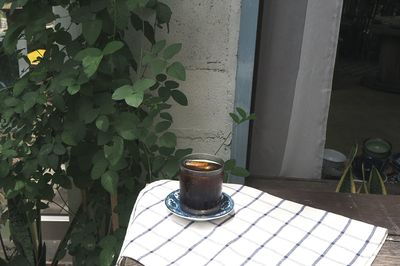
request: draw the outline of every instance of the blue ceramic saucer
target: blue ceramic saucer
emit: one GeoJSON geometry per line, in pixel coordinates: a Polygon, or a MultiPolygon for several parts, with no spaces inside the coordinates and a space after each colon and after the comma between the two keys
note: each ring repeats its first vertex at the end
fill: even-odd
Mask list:
{"type": "Polygon", "coordinates": [[[221,218],[228,215],[233,211],[234,207],[234,203],[231,197],[225,193],[222,193],[222,196],[220,208],[217,212],[209,215],[196,215],[185,211],[181,209],[179,198],[179,189],[172,192],[166,197],[165,202],[166,207],[175,215],[182,218],[193,221],[207,221],[216,219],[221,218]]]}

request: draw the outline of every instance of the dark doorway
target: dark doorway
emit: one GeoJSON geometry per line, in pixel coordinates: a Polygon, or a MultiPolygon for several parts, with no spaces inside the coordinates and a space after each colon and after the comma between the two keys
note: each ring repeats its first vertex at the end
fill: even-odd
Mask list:
{"type": "Polygon", "coordinates": [[[337,150],[346,154],[355,143],[361,143],[365,138],[376,137],[385,139],[391,143],[393,152],[400,152],[400,69],[400,0],[344,0],[341,25],[331,99],[327,131],[326,147],[337,150]]]}

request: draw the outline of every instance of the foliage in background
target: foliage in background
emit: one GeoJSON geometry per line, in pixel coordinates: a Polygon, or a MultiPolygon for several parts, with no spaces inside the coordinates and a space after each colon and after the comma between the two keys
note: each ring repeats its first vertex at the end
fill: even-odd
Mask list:
{"type": "MultiPolygon", "coordinates": [[[[169,111],[173,103],[187,106],[188,100],[179,88],[179,82],[186,79],[185,67],[174,58],[183,46],[179,43],[168,44],[165,40],[156,40],[156,30],[168,29],[172,13],[167,4],[157,0],[29,0],[11,1],[0,0],[0,7],[5,3],[11,4],[8,29],[1,47],[1,53],[11,55],[15,53],[17,41],[24,38],[27,42],[28,51],[17,51],[19,58],[24,58],[29,66],[15,83],[0,92],[0,187],[4,190],[8,203],[11,235],[17,250],[10,263],[25,265],[44,265],[46,248],[41,239],[40,210],[48,207],[59,188],[70,189],[75,186],[81,191],[82,203],[78,211],[70,210],[73,220],[53,259],[53,266],[68,253],[74,256],[77,265],[113,265],[120,250],[131,210],[137,194],[147,182],[167,178],[176,178],[178,171],[178,160],[183,156],[190,153],[192,149],[176,149],[177,136],[169,130],[174,120],[169,111]],[[65,8],[66,17],[72,18],[69,25],[60,24],[57,19],[66,19],[54,13],[54,8],[65,8]],[[38,49],[44,49],[45,53],[32,64],[25,54],[38,49]],[[74,38],[70,32],[70,27],[81,26],[81,32],[74,38]],[[136,34],[132,41],[127,35],[128,30],[136,34]]],[[[237,175],[248,175],[247,171],[240,170],[233,161],[228,161],[228,172],[237,175]]],[[[242,122],[253,118],[238,109],[238,115],[231,115],[236,122],[242,122]]]]}
{"type": "Polygon", "coordinates": [[[9,89],[1,92],[1,117],[0,168],[1,186],[5,191],[9,205],[9,216],[14,222],[10,224],[13,240],[18,250],[17,260],[23,260],[30,265],[38,264],[41,260],[41,247],[40,232],[40,209],[47,207],[46,201],[52,201],[54,197],[54,187],[72,188],[72,183],[81,190],[83,202],[80,210],[76,213],[72,228],[61,246],[54,263],[63,257],[67,250],[75,258],[78,265],[110,265],[114,263],[128,222],[128,217],[138,191],[148,182],[163,178],[174,178],[178,171],[177,160],[192,150],[176,150],[176,135],[168,131],[173,121],[169,112],[172,102],[187,106],[187,98],[179,89],[179,82],[186,79],[184,66],[173,58],[181,50],[181,43],[169,44],[164,40],[155,40],[155,30],[167,28],[172,12],[165,3],[158,1],[135,1],[131,0],[29,1],[13,1],[11,9],[22,7],[13,11],[1,50],[8,54],[15,53],[17,40],[23,38],[27,40],[28,52],[41,48],[46,50],[38,65],[30,65],[25,74],[9,89]],[[53,27],[45,27],[60,17],[53,12],[55,6],[62,6],[71,17],[71,25],[62,25],[56,22],[53,27]],[[144,35],[146,39],[129,42],[125,35],[129,27],[144,35]],[[73,23],[82,26],[81,34],[74,39],[68,31],[73,23]]]}
{"type": "Polygon", "coordinates": [[[387,195],[386,187],[383,180],[382,175],[378,169],[373,165],[368,177],[363,163],[362,168],[362,179],[358,187],[356,185],[355,178],[353,172],[353,163],[356,156],[358,152],[358,145],[355,145],[352,149],[350,153],[349,160],[342,175],[336,188],[336,192],[354,193],[377,194],[387,195]]]}

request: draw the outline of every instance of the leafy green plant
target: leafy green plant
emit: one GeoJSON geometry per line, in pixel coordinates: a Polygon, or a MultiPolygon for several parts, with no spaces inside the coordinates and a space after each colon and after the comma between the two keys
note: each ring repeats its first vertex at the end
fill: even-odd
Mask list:
{"type": "Polygon", "coordinates": [[[11,2],[9,26],[0,50],[6,54],[15,54],[17,41],[24,38],[27,42],[28,52],[38,49],[44,49],[45,53],[31,64],[23,51],[18,51],[18,57],[24,58],[29,65],[24,75],[8,88],[1,91],[0,114],[0,185],[4,190],[8,201],[11,226],[15,222],[12,236],[18,252],[18,259],[22,256],[28,265],[37,265],[40,261],[43,248],[40,237],[32,238],[41,235],[40,220],[40,211],[53,201],[55,188],[71,189],[73,184],[82,191],[82,204],[54,260],[54,265],[68,252],[74,256],[78,265],[113,265],[120,248],[131,209],[138,191],[148,182],[164,178],[175,178],[178,172],[178,160],[192,149],[176,149],[176,135],[168,130],[174,120],[168,111],[174,102],[181,105],[188,105],[187,97],[179,90],[179,82],[186,79],[185,69],[179,61],[173,59],[183,46],[179,43],[169,44],[164,40],[156,40],[156,31],[168,28],[172,12],[164,2],[152,0],[64,0],[46,1],[42,0],[6,1],[0,3],[11,2]],[[59,16],[53,11],[61,6],[71,18],[70,26],[58,22],[59,16]],[[128,28],[141,34],[143,38],[129,41],[126,33],[128,28]],[[77,24],[82,30],[76,38],[72,36],[68,28],[77,24]]]}
{"type": "MultiPolygon", "coordinates": [[[[224,172],[225,174],[225,181],[229,183],[229,178],[231,175],[243,177],[246,177],[250,175],[249,171],[243,167],[237,166],[236,161],[235,159],[230,159],[225,162],[224,172]]],[[[243,108],[237,107],[235,111],[236,112],[229,113],[230,116],[234,122],[238,126],[243,123],[247,121],[250,121],[256,119],[255,114],[248,114],[243,108]]],[[[232,134],[232,130],[224,139],[223,143],[221,143],[221,144],[215,153],[216,155],[232,134]]]]}
{"type": "MultiPolygon", "coordinates": [[[[11,264],[44,265],[46,246],[42,243],[40,211],[48,206],[60,188],[69,189],[76,187],[82,195],[82,202],[78,210],[68,209],[73,219],[51,263],[56,266],[67,252],[73,256],[77,265],[113,265],[122,243],[131,210],[137,195],[146,183],[165,178],[173,179],[177,177],[179,159],[193,150],[176,149],[177,136],[169,130],[174,120],[169,111],[173,104],[188,105],[188,100],[179,88],[179,82],[187,79],[183,64],[174,59],[183,46],[179,43],[170,43],[156,38],[156,31],[168,29],[172,11],[164,2],[156,0],[29,0],[18,1],[0,0],[0,7],[6,2],[10,6],[8,28],[0,49],[1,54],[13,55],[26,60],[28,67],[15,83],[0,90],[0,185],[7,198],[12,239],[16,247],[16,255],[9,259],[11,264]],[[31,62],[25,54],[42,48],[45,52],[31,62]],[[26,40],[28,51],[16,50],[16,43],[22,39],[26,40]],[[81,27],[81,32],[73,37],[70,32],[70,27],[81,27]],[[129,38],[127,31],[134,31],[140,38],[129,38]],[[54,11],[61,7],[66,15],[62,17],[54,11]],[[59,19],[71,18],[69,24],[61,24],[59,19]]],[[[240,123],[255,118],[239,108],[231,116],[235,122],[240,123]]],[[[248,171],[238,168],[232,160],[227,162],[227,172],[236,175],[248,175],[248,171]]]]}
{"type": "Polygon", "coordinates": [[[354,193],[377,194],[387,195],[387,191],[383,180],[382,175],[378,169],[373,165],[368,177],[363,163],[361,168],[362,175],[362,179],[357,189],[353,169],[353,163],[356,156],[358,152],[358,145],[355,145],[350,153],[349,159],[342,175],[336,188],[336,192],[354,193]]]}

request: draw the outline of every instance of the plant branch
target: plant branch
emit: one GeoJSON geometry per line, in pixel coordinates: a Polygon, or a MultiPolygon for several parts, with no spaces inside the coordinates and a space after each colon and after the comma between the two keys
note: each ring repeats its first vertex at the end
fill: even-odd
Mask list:
{"type": "Polygon", "coordinates": [[[217,154],[226,142],[229,137],[231,136],[232,132],[232,130],[224,139],[224,140],[221,144],[217,150],[214,154],[215,156],[217,154]]]}
{"type": "Polygon", "coordinates": [[[3,252],[6,260],[9,261],[10,258],[8,257],[4,242],[3,243],[3,238],[1,234],[1,231],[0,233],[0,240],[3,252]]]}
{"type": "Polygon", "coordinates": [[[75,215],[75,213],[71,212],[73,211],[68,210],[56,202],[52,200],[53,201],[49,201],[51,202],[58,206],[59,207],[63,210],[65,211],[70,215],[75,215]]]}

